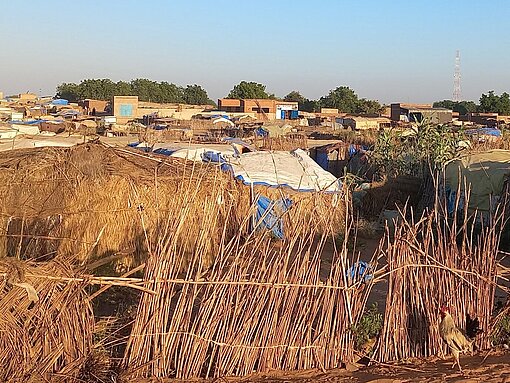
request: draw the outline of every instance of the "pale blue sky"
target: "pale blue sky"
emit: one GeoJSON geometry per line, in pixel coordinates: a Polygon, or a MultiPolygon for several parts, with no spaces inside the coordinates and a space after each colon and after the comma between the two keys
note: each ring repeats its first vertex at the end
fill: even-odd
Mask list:
{"type": "Polygon", "coordinates": [[[68,1],[52,0],[1,0],[0,20],[0,90],[7,94],[28,91],[52,95],[60,82],[77,82],[86,78],[110,78],[115,81],[142,77],[182,85],[196,83],[202,85],[213,99],[224,96],[241,80],[256,81],[267,85],[267,90],[281,97],[295,89],[312,100],[341,85],[351,86],[360,96],[386,102],[399,101],[430,102],[452,97],[455,50],[460,49],[461,57],[463,98],[477,100],[482,92],[494,90],[498,93],[510,90],[510,2],[505,0],[480,1],[460,0],[397,0],[307,1],[301,0],[215,1],[111,0],[68,1]]]}

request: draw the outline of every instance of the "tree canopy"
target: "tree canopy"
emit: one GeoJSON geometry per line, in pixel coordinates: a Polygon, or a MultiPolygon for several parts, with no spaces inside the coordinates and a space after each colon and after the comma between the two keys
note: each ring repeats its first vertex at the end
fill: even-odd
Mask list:
{"type": "Polygon", "coordinates": [[[184,101],[188,104],[201,105],[211,104],[211,100],[209,98],[207,92],[200,86],[195,84],[193,85],[187,85],[183,90],[183,97],[184,101]]]}
{"type": "Polygon", "coordinates": [[[266,87],[265,85],[254,82],[241,81],[239,84],[235,85],[226,98],[235,99],[267,99],[274,98],[274,95],[271,95],[266,92],[266,87]]]}
{"type": "Polygon", "coordinates": [[[299,91],[291,91],[282,99],[285,101],[289,101],[298,102],[298,106],[299,110],[309,112],[320,112],[320,105],[318,101],[309,99],[304,97],[299,91]]]}
{"type": "Polygon", "coordinates": [[[504,115],[510,115],[510,96],[506,91],[499,96],[494,93],[494,91],[489,91],[488,94],[482,94],[479,101],[479,110],[482,112],[487,112],[498,113],[504,115]]]}
{"type": "Polygon", "coordinates": [[[444,100],[442,101],[434,102],[432,107],[440,107],[450,109],[455,112],[457,112],[461,115],[465,115],[471,112],[476,112],[478,107],[475,102],[471,101],[462,101],[458,102],[450,100],[444,100]]]}
{"type": "Polygon", "coordinates": [[[146,101],[162,103],[179,103],[198,104],[202,105],[209,104],[215,105],[213,101],[209,99],[206,91],[199,85],[189,85],[185,88],[166,82],[157,82],[147,79],[135,79],[129,82],[119,81],[115,83],[109,79],[85,79],[78,84],[72,83],[66,83],[60,84],[57,88],[56,97],[67,99],[72,102],[87,98],[103,100],[110,100],[117,95],[131,95],[138,96],[140,101],[146,101]]]}
{"type": "Polygon", "coordinates": [[[358,98],[357,94],[350,88],[346,86],[340,86],[335,89],[330,91],[328,95],[321,97],[319,101],[321,107],[332,108],[337,108],[340,112],[356,114],[378,114],[381,112],[382,108],[381,104],[375,100],[370,100],[363,98],[358,98]]]}

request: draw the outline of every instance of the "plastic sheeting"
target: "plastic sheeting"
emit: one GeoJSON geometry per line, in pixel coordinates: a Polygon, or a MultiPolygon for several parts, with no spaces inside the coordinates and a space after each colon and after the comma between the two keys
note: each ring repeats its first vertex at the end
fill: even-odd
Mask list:
{"type": "Polygon", "coordinates": [[[291,205],[292,201],[289,199],[281,199],[274,201],[262,195],[259,195],[256,201],[257,208],[255,230],[269,230],[273,236],[280,239],[284,239],[283,215],[291,205]]]}
{"type": "Polygon", "coordinates": [[[466,136],[467,135],[484,135],[497,137],[501,137],[502,135],[502,131],[496,128],[484,127],[485,128],[470,129],[465,131],[466,136]]]}
{"type": "Polygon", "coordinates": [[[51,101],[51,104],[56,105],[68,105],[68,100],[64,99],[55,99],[51,101]]]}
{"type": "Polygon", "coordinates": [[[244,183],[249,185],[282,186],[289,187],[297,191],[315,191],[340,192],[342,187],[341,183],[337,178],[327,171],[323,169],[314,161],[300,148],[292,152],[286,152],[282,151],[274,152],[269,152],[261,151],[243,154],[236,158],[227,158],[227,163],[235,178],[239,179],[244,183]]]}
{"type": "MultiPolygon", "coordinates": [[[[445,190],[447,195],[449,206],[449,211],[452,213],[455,201],[455,194],[460,184],[461,198],[467,185],[470,191],[468,208],[472,210],[476,209],[480,211],[490,211],[494,204],[493,203],[501,196],[505,182],[510,175],[510,151],[504,150],[493,150],[485,152],[465,155],[446,164],[445,169],[445,190]]],[[[460,203],[462,209],[464,202],[462,197],[460,203]]]]}

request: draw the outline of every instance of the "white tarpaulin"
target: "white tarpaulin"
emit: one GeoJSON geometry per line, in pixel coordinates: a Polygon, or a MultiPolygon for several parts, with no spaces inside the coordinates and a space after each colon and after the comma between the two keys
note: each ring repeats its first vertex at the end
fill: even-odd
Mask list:
{"type": "Polygon", "coordinates": [[[274,186],[286,186],[298,191],[315,191],[338,192],[341,190],[341,183],[335,176],[323,169],[301,149],[290,152],[278,151],[274,152],[258,151],[240,155],[239,158],[231,157],[227,158],[227,164],[231,167],[235,177],[247,184],[274,186]]]}
{"type": "Polygon", "coordinates": [[[193,161],[203,161],[205,153],[214,153],[217,155],[234,155],[234,149],[229,145],[213,145],[212,147],[208,147],[196,145],[189,145],[185,147],[181,145],[177,144],[155,143],[152,149],[153,152],[158,154],[167,155],[171,157],[181,158],[193,161]]]}

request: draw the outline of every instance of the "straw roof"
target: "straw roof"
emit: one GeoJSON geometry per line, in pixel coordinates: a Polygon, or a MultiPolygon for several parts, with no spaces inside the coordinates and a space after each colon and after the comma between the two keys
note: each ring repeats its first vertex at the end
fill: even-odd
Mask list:
{"type": "MultiPolygon", "coordinates": [[[[186,181],[203,180],[201,192],[203,204],[209,196],[207,180],[217,179],[224,183],[223,191],[228,194],[230,176],[201,166],[187,165],[182,160],[168,159],[156,161],[129,150],[108,148],[100,144],[85,144],[70,148],[44,148],[6,152],[0,163],[0,249],[4,254],[30,257],[53,256],[57,254],[74,254],[79,262],[84,262],[88,259],[122,253],[129,255],[130,262],[137,262],[146,257],[148,240],[156,240],[159,226],[164,223],[179,202],[179,190],[186,181]]],[[[193,237],[183,238],[183,245],[190,250],[193,246],[193,237]]],[[[204,206],[191,206],[199,221],[204,206]]],[[[191,232],[198,230],[196,222],[185,222],[191,232]]]]}

